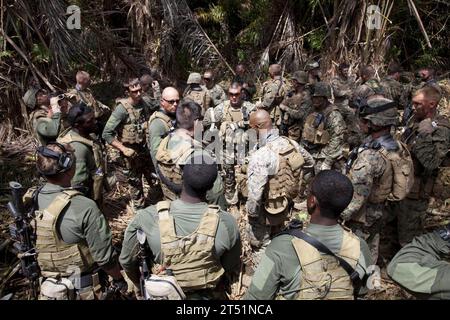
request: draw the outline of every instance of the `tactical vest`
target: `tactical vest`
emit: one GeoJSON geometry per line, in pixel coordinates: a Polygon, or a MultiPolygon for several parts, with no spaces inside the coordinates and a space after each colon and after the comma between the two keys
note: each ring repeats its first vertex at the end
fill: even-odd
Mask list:
{"type": "Polygon", "coordinates": [[[278,170],[276,174],[269,176],[266,191],[265,200],[265,207],[268,212],[281,212],[287,209],[288,202],[295,198],[298,194],[299,190],[298,186],[300,181],[301,168],[304,163],[303,157],[297,150],[291,140],[285,137],[279,137],[289,142],[288,146],[277,151],[273,149],[272,144],[267,144],[267,147],[274,152],[278,154],[278,170]],[[289,201],[282,201],[287,199],[289,201]]]}
{"type": "MultiPolygon", "coordinates": [[[[162,140],[156,154],[156,158],[158,167],[162,175],[177,185],[181,185],[182,181],[182,169],[179,164],[184,163],[195,150],[195,147],[187,143],[181,145],[181,147],[175,150],[169,150],[168,146],[171,136],[169,135],[162,140]]],[[[162,190],[165,197],[170,200],[174,200],[179,197],[162,182],[162,190]]]]}
{"type": "Polygon", "coordinates": [[[223,117],[222,123],[229,122],[236,122],[243,121],[244,119],[242,111],[242,107],[238,109],[232,107],[229,100],[228,100],[224,102],[223,117]]]}
{"type": "Polygon", "coordinates": [[[329,142],[330,138],[330,134],[326,127],[327,127],[327,121],[330,114],[334,111],[338,111],[338,108],[334,106],[330,106],[325,109],[323,113],[315,112],[310,113],[306,118],[304,128],[303,127],[302,140],[313,145],[325,145],[329,142]]]}
{"type": "Polygon", "coordinates": [[[67,244],[63,242],[56,228],[59,216],[70,203],[72,197],[82,194],[74,190],[65,190],[55,198],[49,206],[43,210],[36,211],[36,232],[37,236],[36,243],[36,248],[38,252],[37,260],[41,270],[41,274],[45,277],[68,277],[78,268],[81,273],[91,271],[94,265],[94,261],[91,255],[86,242],[82,242],[77,244],[67,244]]]}
{"type": "Polygon", "coordinates": [[[193,101],[194,102],[200,105],[202,110],[202,116],[203,116],[208,106],[206,105],[207,101],[207,91],[205,90],[199,91],[193,90],[189,90],[185,96],[184,95],[184,99],[193,101]]]}
{"type": "Polygon", "coordinates": [[[155,111],[151,116],[148,122],[148,127],[150,127],[153,120],[158,119],[162,120],[163,123],[167,133],[168,132],[172,129],[173,126],[172,123],[172,118],[171,118],[166,114],[160,111],[155,111]]]}
{"type": "Polygon", "coordinates": [[[146,141],[146,133],[148,124],[147,121],[147,111],[145,107],[141,108],[134,108],[128,100],[129,99],[119,99],[118,103],[122,104],[125,109],[129,115],[126,122],[122,127],[120,131],[120,139],[122,143],[135,144],[140,144],[146,141]]]}
{"type": "Polygon", "coordinates": [[[104,176],[106,172],[106,164],[102,154],[102,148],[99,142],[93,140],[87,139],[79,135],[71,135],[68,131],[70,130],[69,128],[67,132],[63,132],[60,136],[57,141],[63,144],[69,144],[73,142],[81,143],[88,147],[92,150],[94,156],[95,166],[96,166],[95,170],[90,172],[90,175],[93,182],[92,190],[93,200],[100,200],[102,197],[103,186],[104,176]]]}
{"type": "MultiPolygon", "coordinates": [[[[300,263],[301,271],[301,279],[300,288],[296,298],[298,300],[354,300],[354,290],[351,279],[345,269],[341,267],[337,259],[329,255],[322,254],[313,246],[301,239],[294,237],[291,241],[293,245],[300,263]]],[[[355,269],[360,256],[360,239],[350,232],[344,229],[341,249],[337,255],[342,258],[355,269]]]]}
{"type": "Polygon", "coordinates": [[[214,256],[215,248],[214,244],[219,222],[219,206],[209,205],[199,224],[198,228],[192,234],[185,236],[176,236],[174,220],[170,213],[170,201],[161,201],[156,204],[159,219],[159,223],[161,247],[163,258],[163,266],[167,269],[171,269],[177,281],[185,293],[186,292],[204,289],[210,289],[215,288],[224,272],[219,260],[214,256]]]}

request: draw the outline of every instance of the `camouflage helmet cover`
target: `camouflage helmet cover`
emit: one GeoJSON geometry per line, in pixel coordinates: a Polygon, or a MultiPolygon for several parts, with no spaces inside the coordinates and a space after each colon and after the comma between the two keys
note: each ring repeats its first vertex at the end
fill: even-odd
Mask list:
{"type": "Polygon", "coordinates": [[[331,97],[331,86],[328,84],[324,82],[318,82],[314,85],[313,90],[313,92],[312,97],[316,96],[317,97],[325,97],[328,99],[332,98],[331,97]]]}
{"type": "Polygon", "coordinates": [[[193,72],[195,73],[190,73],[187,82],[187,84],[200,84],[201,82],[201,77],[200,73],[193,72]]]}
{"type": "Polygon", "coordinates": [[[308,83],[308,74],[304,71],[297,71],[293,73],[292,78],[294,80],[295,80],[301,84],[304,84],[308,83]]]}
{"type": "Polygon", "coordinates": [[[368,120],[375,125],[380,126],[387,126],[394,125],[394,126],[398,124],[398,115],[395,101],[382,97],[369,98],[369,99],[359,107],[358,113],[360,118],[363,118],[368,120]]]}
{"type": "Polygon", "coordinates": [[[308,62],[305,66],[305,71],[310,71],[314,69],[319,68],[319,63],[316,61],[312,61],[308,62]]]}

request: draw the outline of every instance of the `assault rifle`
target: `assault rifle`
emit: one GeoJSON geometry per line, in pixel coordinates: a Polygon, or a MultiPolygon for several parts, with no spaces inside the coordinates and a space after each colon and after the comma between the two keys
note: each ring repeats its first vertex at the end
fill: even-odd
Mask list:
{"type": "Polygon", "coordinates": [[[20,260],[21,264],[21,273],[27,278],[29,282],[32,300],[37,298],[39,271],[36,255],[37,253],[34,244],[36,238],[30,223],[33,218],[32,212],[25,213],[25,210],[22,198],[24,191],[22,185],[17,182],[9,182],[12,198],[10,202],[8,202],[7,207],[14,219],[14,224],[10,225],[9,229],[11,237],[14,242],[14,248],[18,251],[17,256],[20,260]]]}

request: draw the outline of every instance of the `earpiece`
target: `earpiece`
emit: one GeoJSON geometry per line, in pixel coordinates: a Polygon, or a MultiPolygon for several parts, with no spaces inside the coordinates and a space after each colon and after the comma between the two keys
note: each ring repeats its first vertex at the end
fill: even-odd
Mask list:
{"type": "Polygon", "coordinates": [[[52,158],[56,160],[58,165],[58,169],[52,172],[42,172],[37,166],[37,170],[42,174],[46,176],[49,176],[68,171],[72,167],[73,163],[73,155],[70,153],[68,153],[63,145],[57,142],[51,142],[46,145],[55,145],[62,149],[62,153],[56,152],[44,146],[39,146],[36,152],[41,155],[45,157],[52,158]]]}

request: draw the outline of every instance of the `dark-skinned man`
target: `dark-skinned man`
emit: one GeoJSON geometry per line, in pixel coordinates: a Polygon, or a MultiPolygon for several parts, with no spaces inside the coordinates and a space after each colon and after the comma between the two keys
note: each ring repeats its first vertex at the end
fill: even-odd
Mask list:
{"type": "Polygon", "coordinates": [[[142,99],[142,88],[138,78],[128,80],[124,85],[129,97],[118,100],[117,105],[106,124],[102,135],[104,140],[114,148],[118,150],[123,154],[125,162],[124,174],[128,177],[129,189],[131,197],[132,205],[135,209],[144,207],[145,201],[142,180],[142,176],[144,175],[148,183],[152,184],[152,168],[147,147],[146,138],[148,121],[151,111],[150,107],[142,99]]]}
{"type": "Polygon", "coordinates": [[[219,139],[225,149],[222,155],[222,168],[224,172],[225,193],[225,197],[229,205],[236,205],[239,199],[236,181],[236,172],[241,167],[235,168],[235,166],[243,164],[245,158],[249,150],[244,149],[248,140],[247,130],[249,129],[248,122],[250,113],[255,109],[254,105],[247,101],[242,101],[242,86],[238,83],[233,81],[228,90],[228,100],[214,108],[210,108],[206,114],[203,123],[205,129],[215,133],[219,128],[219,139]]]}
{"type": "Polygon", "coordinates": [[[93,138],[96,128],[96,120],[94,110],[83,102],[79,102],[71,107],[68,116],[68,120],[71,126],[70,130],[59,137],[57,141],[64,144],[70,144],[74,151],[76,158],[76,171],[72,180],[72,186],[77,187],[82,187],[85,195],[95,201],[100,208],[102,208],[103,202],[103,184],[106,172],[106,165],[102,150],[102,146],[99,141],[93,138]]]}
{"type": "MultiPolygon", "coordinates": [[[[202,111],[200,105],[194,102],[188,101],[184,101],[177,107],[176,116],[176,120],[177,126],[176,130],[168,134],[162,141],[159,147],[156,155],[158,174],[160,178],[164,199],[172,201],[177,199],[181,191],[182,183],[182,169],[185,163],[189,163],[192,157],[197,154],[210,154],[209,151],[203,149],[202,141],[196,140],[202,138],[202,111]]],[[[226,208],[225,199],[223,193],[223,186],[221,177],[219,175],[212,189],[208,191],[207,196],[208,203],[219,205],[222,209],[226,208]]]]}
{"type": "Polygon", "coordinates": [[[342,267],[342,263],[336,257],[343,259],[361,280],[367,275],[367,268],[372,264],[370,254],[366,242],[338,224],[339,216],[352,199],[353,189],[351,181],[339,172],[330,170],[320,171],[312,182],[307,201],[307,210],[311,217],[308,227],[301,233],[299,226],[292,225],[290,229],[276,236],[269,244],[253,277],[252,282],[244,298],[255,300],[284,299],[295,299],[302,300],[325,299],[348,300],[353,299],[355,294],[364,293],[365,288],[359,289],[357,283],[353,284],[348,271],[342,267]],[[317,241],[327,248],[333,255],[319,251],[316,247],[317,241]]]}
{"type": "Polygon", "coordinates": [[[43,277],[41,284],[40,299],[89,300],[98,299],[103,295],[106,282],[106,273],[113,278],[113,284],[123,292],[127,291],[127,284],[120,272],[120,267],[117,261],[117,256],[112,245],[112,236],[107,221],[94,202],[71,187],[71,182],[75,172],[75,157],[69,145],[63,145],[53,142],[44,147],[38,147],[36,168],[48,182],[38,190],[36,208],[36,248],[39,253],[37,260],[43,277]]]}
{"type": "Polygon", "coordinates": [[[249,223],[249,236],[251,244],[255,250],[255,255],[252,259],[256,266],[264,249],[267,245],[271,237],[279,231],[289,219],[293,208],[294,200],[298,196],[302,171],[306,173],[314,171],[314,161],[311,155],[294,141],[288,138],[280,136],[277,129],[273,127],[269,112],[260,109],[253,112],[250,116],[250,127],[255,130],[258,138],[258,150],[254,151],[249,158],[247,172],[247,181],[248,195],[246,207],[249,223]]]}
{"type": "Polygon", "coordinates": [[[152,114],[148,123],[148,144],[152,161],[156,167],[156,154],[162,139],[168,135],[170,131],[174,130],[176,110],[180,100],[180,98],[178,90],[172,87],[168,87],[163,90],[160,101],[160,109],[152,114]]]}
{"type": "Polygon", "coordinates": [[[212,159],[205,156],[194,157],[192,162],[185,165],[183,169],[183,183],[180,199],[172,201],[163,201],[138,212],[127,228],[120,257],[121,264],[129,277],[139,289],[139,270],[137,233],[142,230],[151,253],[150,259],[153,263],[152,273],[161,276],[165,274],[174,276],[178,284],[184,292],[188,299],[208,299],[215,298],[224,299],[224,288],[221,283],[224,274],[238,269],[240,261],[240,248],[241,244],[237,225],[235,219],[228,213],[220,210],[219,207],[206,204],[206,191],[211,189],[218,176],[217,166],[212,159]]]}
{"type": "Polygon", "coordinates": [[[322,170],[327,170],[333,168],[339,168],[343,157],[344,137],[346,130],[346,124],[338,108],[330,103],[331,93],[331,86],[323,82],[318,82],[313,86],[312,103],[314,110],[306,118],[302,134],[302,144],[308,152],[312,155],[316,162],[315,167],[315,172],[317,173],[322,170]]]}
{"type": "Polygon", "coordinates": [[[386,201],[400,201],[405,197],[412,185],[413,169],[411,156],[406,147],[392,137],[391,132],[392,127],[398,125],[398,114],[395,102],[380,95],[373,95],[367,100],[367,104],[360,107],[358,113],[360,130],[368,136],[357,149],[353,150],[350,158],[346,165],[346,171],[353,184],[355,191],[351,202],[342,214],[342,217],[357,235],[368,243],[374,263],[377,263],[380,244],[380,235],[386,215],[386,201]]]}

